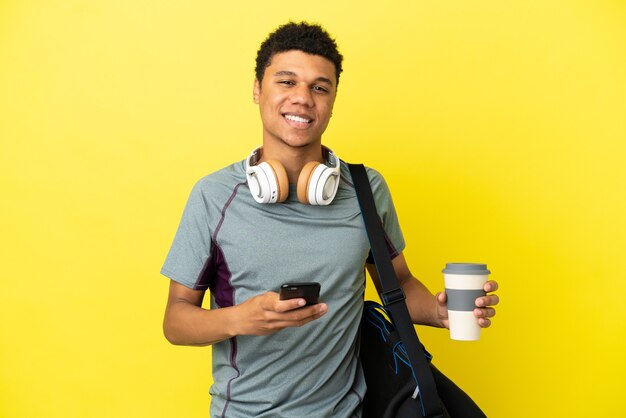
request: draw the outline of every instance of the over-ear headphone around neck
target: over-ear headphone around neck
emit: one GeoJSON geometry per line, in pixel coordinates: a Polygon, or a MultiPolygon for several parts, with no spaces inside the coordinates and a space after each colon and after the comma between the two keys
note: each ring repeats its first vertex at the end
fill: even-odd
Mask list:
{"type": "MultiPolygon", "coordinates": [[[[323,164],[316,161],[311,161],[305,164],[298,177],[297,190],[298,199],[302,204],[319,205],[329,205],[335,197],[339,185],[340,177],[340,159],[329,149],[322,146],[324,157],[328,164],[323,164]]],[[[289,185],[286,171],[280,162],[276,160],[268,160],[258,164],[262,154],[262,148],[256,148],[246,160],[246,174],[248,186],[253,197],[258,203],[272,203],[283,202],[287,199],[289,191],[289,185]]]]}

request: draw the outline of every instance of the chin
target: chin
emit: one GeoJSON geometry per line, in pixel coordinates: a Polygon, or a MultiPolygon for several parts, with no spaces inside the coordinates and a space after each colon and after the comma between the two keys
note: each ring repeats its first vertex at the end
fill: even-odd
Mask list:
{"type": "Polygon", "coordinates": [[[285,140],[284,142],[289,146],[295,148],[305,148],[311,146],[317,145],[320,144],[316,141],[293,141],[285,140]]]}
{"type": "Polygon", "coordinates": [[[300,148],[307,147],[316,144],[320,143],[322,141],[317,141],[313,139],[307,138],[298,138],[288,137],[284,137],[280,139],[280,140],[287,145],[291,147],[300,148]]]}

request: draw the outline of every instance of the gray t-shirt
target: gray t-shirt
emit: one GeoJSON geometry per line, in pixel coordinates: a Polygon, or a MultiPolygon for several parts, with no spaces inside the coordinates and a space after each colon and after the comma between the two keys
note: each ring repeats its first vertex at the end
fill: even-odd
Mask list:
{"type": "MultiPolygon", "coordinates": [[[[211,417],[343,417],[360,416],[360,404],[366,389],[358,356],[357,339],[365,285],[364,267],[370,248],[350,174],[345,164],[341,163],[341,181],[335,200],[328,206],[305,205],[298,202],[295,186],[291,186],[288,200],[280,204],[260,204],[254,201],[246,183],[245,162],[241,161],[202,178],[192,190],[171,248],[161,271],[164,275],[192,289],[210,289],[212,309],[236,305],[268,290],[277,291],[282,283],[312,281],[321,283],[320,300],[328,305],[328,314],[299,328],[288,328],[267,336],[239,336],[213,345],[213,376],[211,417]]],[[[367,169],[378,211],[383,222],[390,254],[393,258],[404,249],[404,242],[388,187],[378,172],[367,169]]]]}

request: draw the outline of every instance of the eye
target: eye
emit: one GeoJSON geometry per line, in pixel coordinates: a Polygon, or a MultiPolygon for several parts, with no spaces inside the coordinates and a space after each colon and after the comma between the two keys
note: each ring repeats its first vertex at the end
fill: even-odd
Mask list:
{"type": "Polygon", "coordinates": [[[328,89],[320,85],[315,85],[311,88],[315,91],[321,93],[328,93],[329,91],[328,89]]]}
{"type": "Polygon", "coordinates": [[[277,84],[283,84],[287,86],[291,86],[295,85],[295,82],[291,80],[281,80],[277,82],[279,83],[277,84]]]}

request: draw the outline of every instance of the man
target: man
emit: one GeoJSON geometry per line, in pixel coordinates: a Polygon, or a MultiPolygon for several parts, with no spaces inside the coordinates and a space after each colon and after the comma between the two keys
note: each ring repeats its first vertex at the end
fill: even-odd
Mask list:
{"type": "MultiPolygon", "coordinates": [[[[365,283],[364,266],[374,275],[375,271],[368,262],[369,245],[348,168],[321,144],[322,137],[331,117],[343,60],[334,41],[320,26],[290,23],[277,29],[263,43],[258,53],[253,97],[260,110],[263,127],[263,147],[245,159],[199,180],[192,191],[162,273],[171,279],[164,324],[165,337],[175,345],[213,345],[213,376],[211,417],[345,417],[358,416],[366,385],[355,351],[365,283]],[[303,299],[280,300],[277,291],[282,283],[312,281],[321,283],[320,303],[306,307],[303,299]],[[211,309],[201,308],[206,289],[210,289],[211,309]]],[[[445,293],[434,296],[410,273],[403,255],[404,241],[388,189],[380,174],[368,168],[368,174],[395,268],[405,293],[413,322],[440,327],[448,327],[445,293]]],[[[481,326],[488,327],[498,300],[496,294],[478,298],[475,314],[481,326]]],[[[495,291],[498,285],[493,281],[484,285],[487,292],[495,291]]]]}

